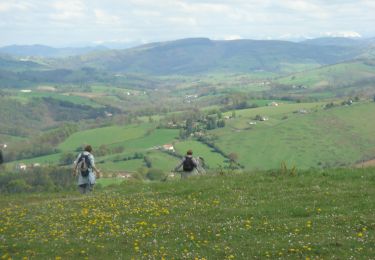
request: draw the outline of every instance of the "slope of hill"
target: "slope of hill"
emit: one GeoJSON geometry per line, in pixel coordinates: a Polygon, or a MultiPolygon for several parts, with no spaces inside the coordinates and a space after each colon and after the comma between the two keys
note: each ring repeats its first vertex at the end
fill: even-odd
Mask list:
{"type": "MultiPolygon", "coordinates": [[[[375,189],[374,169],[297,172],[293,176],[287,171],[276,171],[272,173],[258,172],[243,174],[225,174],[221,176],[205,176],[183,181],[168,181],[163,183],[147,182],[130,182],[111,189],[96,190],[89,197],[70,192],[11,195],[1,195],[0,200],[0,251],[4,259],[28,258],[45,259],[187,259],[370,259],[375,255],[375,225],[374,220],[375,210],[373,200],[375,189]]],[[[28,187],[25,180],[10,181],[9,190],[28,187]]],[[[70,173],[65,171],[61,178],[69,178],[70,173]]],[[[16,174],[17,178],[26,174],[16,174]]]]}
{"type": "Polygon", "coordinates": [[[236,153],[240,163],[248,169],[270,169],[279,167],[280,163],[284,161],[289,165],[294,165],[298,168],[354,166],[359,161],[370,159],[374,157],[375,138],[373,134],[375,124],[372,119],[375,112],[375,102],[356,103],[351,106],[338,104],[330,109],[321,109],[323,104],[300,104],[282,105],[275,107],[260,108],[238,111],[237,114],[239,118],[234,119],[228,122],[225,128],[214,130],[217,139],[215,143],[219,148],[227,153],[236,153]],[[267,116],[269,121],[259,122],[255,125],[249,125],[257,115],[267,116]]]}
{"type": "MultiPolygon", "coordinates": [[[[13,71],[19,71],[26,70],[39,69],[43,67],[42,65],[34,61],[26,60],[15,59],[15,58],[8,55],[0,55],[0,70],[13,71]]],[[[0,79],[2,79],[1,75],[0,74],[0,79]]]]}
{"type": "Polygon", "coordinates": [[[351,59],[357,56],[361,53],[360,49],[354,47],[342,46],[319,46],[301,43],[295,43],[283,41],[244,40],[224,41],[214,41],[203,38],[195,38],[166,42],[149,44],[130,49],[119,51],[109,51],[68,59],[65,65],[74,66],[92,66],[115,72],[130,72],[160,74],[183,74],[216,72],[220,71],[225,72],[248,72],[261,71],[284,72],[290,70],[294,71],[309,66],[316,66],[335,63],[351,59]]]}
{"type": "Polygon", "coordinates": [[[351,87],[358,90],[362,88],[367,87],[375,82],[375,59],[362,59],[353,61],[336,64],[322,67],[316,69],[308,70],[277,79],[276,82],[286,85],[302,88],[315,89],[325,89],[329,88],[330,90],[351,87]]]}

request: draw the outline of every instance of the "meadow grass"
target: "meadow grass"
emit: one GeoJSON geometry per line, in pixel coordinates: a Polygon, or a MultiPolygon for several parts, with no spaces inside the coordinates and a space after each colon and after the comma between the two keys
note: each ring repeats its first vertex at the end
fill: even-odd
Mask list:
{"type": "Polygon", "coordinates": [[[128,139],[124,141],[119,143],[119,145],[124,145],[125,149],[129,148],[130,149],[149,149],[154,147],[163,145],[168,143],[172,143],[178,136],[179,130],[175,129],[152,129],[140,138],[136,138],[128,139]]]}
{"type": "Polygon", "coordinates": [[[179,162],[179,158],[177,158],[166,153],[158,151],[153,151],[148,153],[147,154],[147,155],[150,159],[152,163],[152,168],[160,169],[165,171],[166,172],[171,171],[179,162]]]}
{"type": "Polygon", "coordinates": [[[130,160],[113,162],[97,163],[97,167],[101,169],[102,172],[135,172],[144,165],[144,160],[142,159],[132,159],[134,160],[130,160]]]}
{"type": "Polygon", "coordinates": [[[135,139],[140,138],[144,136],[147,130],[151,128],[148,124],[141,125],[117,126],[104,127],[102,128],[97,128],[83,131],[75,133],[68,138],[62,143],[57,147],[64,151],[74,151],[77,147],[81,147],[85,144],[90,144],[94,147],[98,147],[102,145],[118,144],[127,140],[135,139]]]}
{"type": "Polygon", "coordinates": [[[103,178],[97,179],[96,184],[102,186],[100,187],[104,187],[111,186],[121,184],[123,181],[124,183],[124,178],[118,177],[113,177],[111,178],[103,178]]]}
{"type": "Polygon", "coordinates": [[[291,113],[298,108],[298,104],[287,105],[271,108],[260,108],[253,111],[249,110],[238,113],[241,117],[231,120],[226,127],[213,131],[218,138],[216,144],[226,153],[235,152],[239,155],[239,162],[248,169],[262,169],[277,168],[283,161],[290,165],[295,165],[299,168],[340,166],[345,165],[352,165],[361,160],[374,156],[375,137],[372,130],[375,129],[375,124],[372,119],[375,109],[375,103],[360,103],[350,106],[342,106],[327,110],[315,109],[313,104],[299,104],[300,108],[305,108],[309,110],[308,114],[291,113]],[[258,114],[269,116],[270,120],[265,122],[258,122],[254,126],[247,125],[252,116],[258,114]]]}
{"type": "Polygon", "coordinates": [[[202,176],[189,179],[163,182],[126,182],[114,188],[95,190],[92,194],[85,196],[75,193],[5,195],[0,198],[0,257],[7,259],[33,258],[38,259],[75,259],[79,258],[100,259],[301,259],[373,259],[375,252],[375,205],[373,199],[375,195],[375,168],[369,169],[346,169],[300,172],[290,175],[288,171],[279,171],[240,173],[227,173],[215,176],[202,176]]]}
{"type": "Polygon", "coordinates": [[[293,85],[302,85],[313,88],[326,87],[330,85],[341,84],[346,83],[352,83],[356,81],[361,80],[365,78],[373,78],[375,74],[375,70],[373,66],[367,65],[362,62],[347,62],[349,63],[344,63],[321,67],[316,69],[304,71],[304,72],[297,73],[287,77],[283,77],[277,80],[279,83],[293,85]]]}

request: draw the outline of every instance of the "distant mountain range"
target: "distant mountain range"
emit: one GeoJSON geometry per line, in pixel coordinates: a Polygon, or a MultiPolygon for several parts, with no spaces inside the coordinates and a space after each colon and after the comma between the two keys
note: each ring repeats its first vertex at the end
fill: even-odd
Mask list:
{"type": "Polygon", "coordinates": [[[215,41],[204,38],[194,38],[167,42],[154,43],[123,50],[114,50],[92,53],[67,59],[61,65],[73,68],[86,66],[118,73],[145,73],[158,75],[203,73],[216,72],[252,72],[256,71],[283,72],[293,71],[299,67],[327,65],[362,57],[366,51],[371,46],[371,42],[359,42],[355,44],[343,38],[328,41],[323,39],[314,41],[312,40],[298,43],[285,41],[253,40],[215,41]]]}
{"type": "Polygon", "coordinates": [[[6,54],[19,57],[47,57],[51,58],[52,57],[59,58],[63,57],[80,55],[96,51],[105,50],[108,48],[103,46],[87,47],[75,48],[71,47],[61,48],[56,48],[43,45],[11,45],[9,46],[0,47],[0,53],[6,54]]]}
{"type": "Polygon", "coordinates": [[[351,46],[349,47],[358,46],[368,46],[374,44],[375,44],[375,38],[366,38],[368,39],[358,38],[338,37],[324,37],[322,38],[310,39],[303,41],[302,42],[302,43],[315,45],[326,46],[351,46]]]}
{"type": "Polygon", "coordinates": [[[67,69],[72,71],[84,68],[90,68],[112,74],[123,73],[134,73],[160,75],[209,73],[220,72],[227,72],[231,73],[264,71],[278,73],[286,73],[300,71],[306,68],[310,68],[333,64],[360,58],[375,58],[375,39],[322,38],[297,42],[269,40],[244,40],[216,41],[205,38],[190,38],[180,40],[147,44],[131,48],[119,50],[106,49],[104,46],[83,48],[54,48],[42,45],[24,46],[9,46],[0,48],[0,69],[23,69],[35,70],[41,67],[45,70],[56,70],[67,69]]]}

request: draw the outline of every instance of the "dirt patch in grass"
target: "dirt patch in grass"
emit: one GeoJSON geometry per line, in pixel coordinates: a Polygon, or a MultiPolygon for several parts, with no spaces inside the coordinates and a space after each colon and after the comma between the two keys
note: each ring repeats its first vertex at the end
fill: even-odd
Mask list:
{"type": "Polygon", "coordinates": [[[356,167],[360,168],[361,167],[374,167],[375,165],[375,159],[371,159],[373,160],[364,161],[356,164],[356,167]]]}
{"type": "Polygon", "coordinates": [[[69,96],[77,96],[89,98],[94,98],[106,96],[106,94],[102,93],[85,93],[79,92],[76,92],[72,93],[67,93],[64,95],[69,96]]]}

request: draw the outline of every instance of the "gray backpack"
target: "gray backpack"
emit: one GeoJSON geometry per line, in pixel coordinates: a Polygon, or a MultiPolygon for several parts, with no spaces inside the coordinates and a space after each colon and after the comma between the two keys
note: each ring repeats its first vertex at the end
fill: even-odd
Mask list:
{"type": "Polygon", "coordinates": [[[83,177],[87,177],[89,174],[89,170],[91,167],[91,163],[89,157],[89,155],[85,155],[83,152],[80,156],[79,161],[78,159],[77,167],[80,172],[82,176],[83,177]]]}

